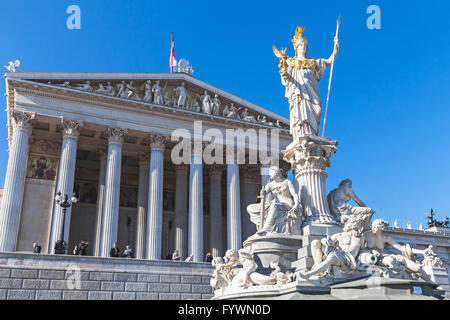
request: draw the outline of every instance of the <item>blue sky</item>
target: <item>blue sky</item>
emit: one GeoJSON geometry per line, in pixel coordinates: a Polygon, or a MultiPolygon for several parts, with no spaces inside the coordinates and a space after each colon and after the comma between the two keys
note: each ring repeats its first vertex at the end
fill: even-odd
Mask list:
{"type": "MultiPolygon", "coordinates": [[[[449,195],[450,191],[450,131],[448,127],[450,116],[450,62],[449,19],[450,3],[446,1],[318,1],[253,1],[174,1],[76,0],[34,1],[3,1],[0,13],[0,29],[3,34],[0,60],[3,65],[14,58],[22,61],[21,71],[51,72],[169,72],[170,31],[175,33],[176,58],[186,57],[194,66],[195,77],[287,117],[289,112],[271,45],[287,46],[289,56],[294,54],[290,40],[298,24],[307,27],[304,33],[309,42],[308,56],[328,58],[332,50],[337,16],[341,14],[340,51],[335,66],[325,135],[339,141],[338,152],[332,159],[327,185],[328,192],[344,178],[352,178],[357,195],[376,211],[376,216],[405,225],[410,220],[415,227],[425,222],[425,214],[432,206],[441,218],[450,213],[449,195]],[[81,30],[67,30],[66,25],[66,9],[71,3],[81,7],[81,30]],[[376,3],[381,9],[381,30],[368,30],[366,7],[376,3]]],[[[3,185],[8,158],[5,126],[0,127],[0,185],[3,185]]],[[[320,82],[321,97],[325,103],[329,71],[320,82]]],[[[1,123],[6,124],[6,113],[0,112],[1,123]]],[[[1,93],[5,91],[3,80],[0,85],[1,93]]]]}

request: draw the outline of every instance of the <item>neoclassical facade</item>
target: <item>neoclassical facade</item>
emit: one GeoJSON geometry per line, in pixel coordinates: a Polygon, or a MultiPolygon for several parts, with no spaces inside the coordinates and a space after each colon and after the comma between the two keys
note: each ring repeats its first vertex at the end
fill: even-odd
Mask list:
{"type": "Polygon", "coordinates": [[[183,257],[193,254],[194,261],[202,261],[205,254],[210,251],[214,256],[223,255],[227,248],[240,248],[242,241],[257,231],[246,213],[246,205],[254,203],[261,187],[268,179],[268,166],[275,161],[288,171],[289,167],[281,159],[281,150],[291,142],[288,119],[215,87],[184,73],[162,74],[154,73],[45,73],[7,72],[6,78],[9,160],[0,209],[0,252],[30,251],[33,243],[38,241],[44,252],[53,253],[56,242],[63,233],[70,252],[81,239],[89,240],[88,255],[107,257],[114,242],[118,241],[120,249],[131,244],[138,259],[161,259],[178,248],[183,257]],[[201,155],[213,144],[202,136],[209,130],[225,137],[228,129],[239,130],[231,142],[241,147],[231,146],[228,140],[222,145],[223,150],[220,163],[205,164],[201,155]],[[180,129],[192,136],[192,148],[188,163],[175,164],[172,155],[180,140],[173,140],[173,132],[180,129]],[[259,145],[247,136],[248,132],[267,133],[267,153],[271,163],[251,162],[251,152],[260,151],[259,145]],[[63,215],[63,209],[53,200],[58,191],[70,197],[74,192],[79,201],[63,215]],[[243,152],[245,163],[239,162],[237,156],[228,157],[228,150],[243,152]],[[275,136],[277,145],[270,139],[275,136]]]}

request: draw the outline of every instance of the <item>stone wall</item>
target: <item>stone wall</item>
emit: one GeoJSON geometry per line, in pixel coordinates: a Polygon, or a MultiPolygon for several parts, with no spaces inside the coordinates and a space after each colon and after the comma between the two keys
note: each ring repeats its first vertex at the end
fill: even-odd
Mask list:
{"type": "Polygon", "coordinates": [[[168,300],[207,299],[212,298],[212,289],[209,284],[213,269],[210,264],[204,263],[138,260],[134,259],[90,257],[21,253],[0,253],[0,299],[5,300],[23,299],[30,300],[46,300],[50,299],[63,300],[168,300]]]}

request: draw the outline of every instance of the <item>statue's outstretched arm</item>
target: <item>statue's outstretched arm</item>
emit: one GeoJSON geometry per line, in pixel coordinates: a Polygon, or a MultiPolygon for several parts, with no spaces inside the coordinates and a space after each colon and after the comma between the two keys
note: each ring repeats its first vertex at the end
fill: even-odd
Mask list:
{"type": "Polygon", "coordinates": [[[366,207],[366,204],[357,196],[352,188],[350,188],[349,193],[350,193],[350,197],[361,207],[366,207]]]}
{"type": "Polygon", "coordinates": [[[335,37],[334,40],[334,47],[333,52],[328,59],[325,60],[325,62],[327,65],[331,65],[333,61],[335,61],[336,58],[339,51],[339,41],[337,37],[335,37]]]}

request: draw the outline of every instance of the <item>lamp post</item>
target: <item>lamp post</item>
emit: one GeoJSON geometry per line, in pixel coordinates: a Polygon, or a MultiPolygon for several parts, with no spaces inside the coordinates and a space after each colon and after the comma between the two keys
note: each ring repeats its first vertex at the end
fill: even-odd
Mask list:
{"type": "Polygon", "coordinates": [[[64,240],[65,218],[66,210],[75,204],[78,200],[75,195],[75,193],[74,192],[70,200],[68,199],[68,195],[61,196],[61,191],[59,191],[55,197],[55,200],[58,205],[62,208],[63,219],[63,223],[62,228],[60,232],[59,239],[55,244],[55,246],[54,250],[55,254],[66,254],[67,249],[67,245],[64,240]]]}

